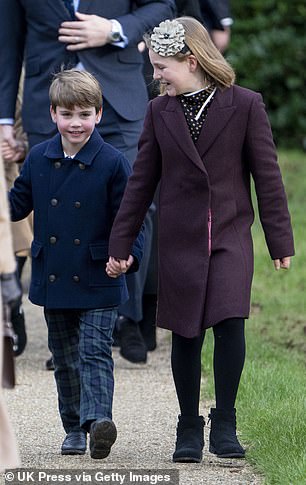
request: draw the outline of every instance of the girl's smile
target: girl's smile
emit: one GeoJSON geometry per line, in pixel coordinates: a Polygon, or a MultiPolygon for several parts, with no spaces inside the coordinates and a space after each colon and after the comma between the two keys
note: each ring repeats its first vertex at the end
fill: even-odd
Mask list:
{"type": "Polygon", "coordinates": [[[150,61],[154,70],[153,76],[154,80],[158,80],[169,96],[177,96],[177,95],[198,90],[205,87],[206,82],[202,70],[198,64],[197,60],[194,55],[191,54],[181,59],[174,56],[165,57],[161,56],[150,49],[149,52],[150,61]]]}

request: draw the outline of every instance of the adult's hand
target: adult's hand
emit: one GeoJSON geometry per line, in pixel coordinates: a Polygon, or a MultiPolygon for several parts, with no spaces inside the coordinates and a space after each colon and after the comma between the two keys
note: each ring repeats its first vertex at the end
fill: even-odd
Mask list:
{"type": "Polygon", "coordinates": [[[78,20],[74,21],[66,21],[62,23],[59,29],[59,33],[58,40],[63,43],[67,43],[67,50],[74,51],[82,49],[105,46],[109,41],[109,35],[112,28],[112,24],[110,20],[96,15],[90,15],[78,12],[74,13],[78,20]]]}
{"type": "Polygon", "coordinates": [[[212,30],[211,33],[211,37],[215,45],[221,53],[224,53],[228,47],[230,42],[231,32],[230,28],[225,26],[224,30],[212,30]]]}

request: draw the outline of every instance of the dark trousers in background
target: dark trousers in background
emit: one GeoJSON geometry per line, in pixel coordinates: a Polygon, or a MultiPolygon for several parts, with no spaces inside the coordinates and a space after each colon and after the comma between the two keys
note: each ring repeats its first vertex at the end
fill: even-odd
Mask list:
{"type": "Polygon", "coordinates": [[[59,410],[63,425],[66,432],[78,430],[82,427],[88,431],[91,421],[105,417],[112,418],[112,409],[114,386],[112,350],[112,335],[117,315],[116,309],[74,310],[51,310],[45,309],[44,312],[48,328],[48,345],[53,357],[58,396],[59,410]]]}

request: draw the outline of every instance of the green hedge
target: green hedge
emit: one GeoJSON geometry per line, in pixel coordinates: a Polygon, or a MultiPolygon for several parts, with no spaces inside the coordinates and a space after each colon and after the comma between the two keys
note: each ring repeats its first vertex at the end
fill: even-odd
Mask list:
{"type": "Polygon", "coordinates": [[[304,0],[277,1],[269,0],[251,0],[246,2],[242,0],[232,0],[231,4],[234,21],[230,48],[227,54],[227,58],[234,68],[237,75],[237,82],[241,85],[262,93],[272,126],[275,140],[277,144],[286,147],[306,148],[306,98],[305,94],[306,84],[306,4],[304,0]]]}

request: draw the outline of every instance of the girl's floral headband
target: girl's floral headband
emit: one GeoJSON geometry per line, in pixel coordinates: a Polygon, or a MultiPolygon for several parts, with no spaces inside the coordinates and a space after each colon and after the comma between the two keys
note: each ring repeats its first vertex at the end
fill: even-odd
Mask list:
{"type": "Polygon", "coordinates": [[[189,49],[185,42],[185,32],[184,28],[182,24],[175,20],[165,20],[159,24],[159,26],[155,27],[150,37],[150,46],[154,52],[164,57],[173,56],[180,52],[184,53],[188,51],[189,49]]]}

